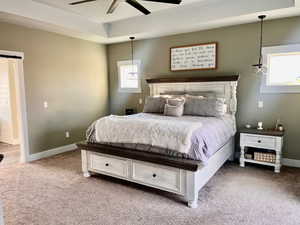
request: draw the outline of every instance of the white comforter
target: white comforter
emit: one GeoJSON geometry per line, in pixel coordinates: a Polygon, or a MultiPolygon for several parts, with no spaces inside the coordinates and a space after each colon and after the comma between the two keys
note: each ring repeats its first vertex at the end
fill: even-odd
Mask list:
{"type": "Polygon", "coordinates": [[[201,122],[189,121],[182,121],[173,119],[165,116],[149,118],[125,116],[116,116],[112,115],[99,119],[96,123],[96,138],[97,142],[108,143],[129,143],[151,145],[184,153],[188,153],[191,145],[191,137],[194,131],[202,126],[201,122]]]}

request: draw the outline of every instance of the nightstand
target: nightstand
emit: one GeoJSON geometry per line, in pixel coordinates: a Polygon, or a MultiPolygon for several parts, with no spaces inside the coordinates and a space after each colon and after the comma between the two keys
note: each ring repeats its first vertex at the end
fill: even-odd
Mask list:
{"type": "Polygon", "coordinates": [[[132,115],[136,113],[135,111],[137,110],[130,108],[126,108],[125,111],[125,115],[132,115]]]}
{"type": "Polygon", "coordinates": [[[282,131],[268,130],[246,129],[242,129],[238,132],[240,132],[240,149],[241,147],[240,166],[245,168],[245,162],[252,163],[260,164],[262,165],[273,166],[276,173],[280,173],[281,163],[281,159],[283,142],[284,132],[282,131]],[[245,153],[247,153],[248,148],[252,148],[256,154],[262,154],[260,149],[267,150],[265,151],[271,150],[272,153],[264,154],[266,155],[271,154],[275,155],[274,161],[270,162],[267,162],[263,160],[258,160],[254,158],[245,158],[245,153]]]}

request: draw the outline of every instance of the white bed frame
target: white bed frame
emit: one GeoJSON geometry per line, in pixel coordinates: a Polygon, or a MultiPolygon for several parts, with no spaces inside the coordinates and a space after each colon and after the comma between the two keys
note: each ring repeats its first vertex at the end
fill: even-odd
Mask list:
{"type": "MultiPolygon", "coordinates": [[[[103,154],[93,152],[82,149],[82,165],[84,176],[89,177],[91,172],[99,173],[127,180],[133,182],[153,187],[184,196],[187,202],[189,207],[194,208],[198,207],[198,194],[201,189],[226,161],[234,159],[234,136],[223,147],[208,160],[207,164],[199,167],[197,171],[194,172],[187,170],[166,166],[162,166],[157,164],[134,160],[127,158],[119,157],[103,154]],[[115,164],[109,171],[108,166],[104,167],[105,162],[115,164]],[[157,172],[161,178],[157,177],[156,179],[153,178],[157,172]],[[150,176],[151,171],[153,171],[153,177],[150,176]]],[[[228,105],[228,112],[235,117],[237,105],[236,90],[238,80],[231,81],[189,82],[172,82],[168,83],[164,82],[160,83],[157,82],[149,84],[151,97],[152,96],[172,91],[189,92],[214,92],[218,95],[216,96],[225,98],[228,105]]]]}

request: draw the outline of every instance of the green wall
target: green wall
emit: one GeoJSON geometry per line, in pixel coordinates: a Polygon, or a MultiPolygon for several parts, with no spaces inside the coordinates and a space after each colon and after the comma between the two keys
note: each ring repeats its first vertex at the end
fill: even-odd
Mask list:
{"type": "MultiPolygon", "coordinates": [[[[139,40],[135,42],[135,59],[142,59],[143,94],[137,94],[119,93],[117,85],[117,61],[130,59],[130,42],[108,45],[108,64],[110,84],[110,101],[111,113],[116,114],[123,114],[125,107],[133,107],[141,110],[142,106],[137,104],[140,97],[144,98],[149,92],[149,90],[145,82],[145,78],[164,77],[178,77],[201,76],[230,75],[240,73],[240,80],[238,88],[238,109],[237,118],[238,126],[240,127],[247,123],[255,125],[258,121],[263,121],[265,126],[273,126],[279,116],[286,129],[286,134],[284,152],[284,157],[292,159],[300,159],[300,148],[298,144],[300,137],[299,126],[300,128],[300,94],[260,94],[260,76],[253,73],[251,65],[257,62],[258,53],[259,25],[255,23],[209,30],[157,38],[144,40],[139,40]],[[219,43],[218,61],[218,70],[210,71],[170,72],[169,67],[169,48],[175,46],[209,42],[216,41],[219,43]],[[259,99],[264,100],[264,109],[257,109],[257,103],[259,99]]],[[[291,44],[300,43],[300,17],[294,17],[285,19],[266,21],[265,27],[264,46],[291,44]]]]}
{"type": "Polygon", "coordinates": [[[31,29],[6,23],[0,23],[0,49],[3,50],[24,52],[25,56],[24,65],[25,87],[27,106],[29,137],[30,153],[35,153],[61,146],[84,140],[85,136],[85,130],[92,121],[99,117],[107,114],[109,110],[107,64],[107,59],[106,46],[39,30],[31,29]],[[70,131],[71,137],[68,139],[65,138],[65,131],[70,131]],[[43,101],[48,101],[48,110],[43,107],[43,101]]]}

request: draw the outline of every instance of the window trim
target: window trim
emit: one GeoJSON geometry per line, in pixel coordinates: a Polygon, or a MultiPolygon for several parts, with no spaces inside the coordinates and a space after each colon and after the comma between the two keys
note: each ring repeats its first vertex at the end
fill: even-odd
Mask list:
{"type": "Polygon", "coordinates": [[[132,63],[132,61],[130,60],[122,60],[117,62],[118,74],[118,90],[119,92],[130,93],[141,93],[141,74],[140,76],[141,68],[141,60],[133,60],[133,63],[137,65],[138,83],[138,87],[136,88],[121,88],[121,76],[120,67],[123,65],[131,65],[132,63]]]}
{"type": "Polygon", "coordinates": [[[267,70],[262,76],[261,90],[260,88],[261,93],[271,94],[290,93],[300,93],[300,85],[267,85],[267,79],[268,81],[269,77],[268,63],[269,65],[268,59],[268,55],[271,54],[280,54],[296,52],[300,52],[300,44],[293,44],[291,45],[283,45],[277,46],[263,47],[262,51],[263,57],[264,68],[267,68],[267,70]]]}

